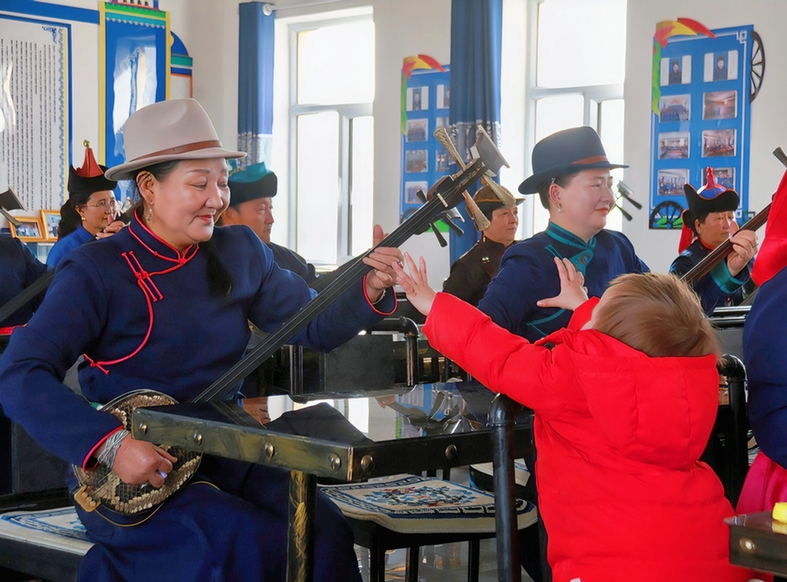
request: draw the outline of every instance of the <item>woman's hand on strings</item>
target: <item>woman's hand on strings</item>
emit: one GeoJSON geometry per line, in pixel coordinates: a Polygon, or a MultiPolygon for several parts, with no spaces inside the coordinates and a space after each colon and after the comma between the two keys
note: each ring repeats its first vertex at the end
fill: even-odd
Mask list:
{"type": "Polygon", "coordinates": [[[134,439],[130,435],[122,440],[115,457],[112,467],[114,471],[123,482],[131,484],[142,484],[149,483],[154,487],[161,487],[177,459],[162,449],[151,443],[134,439]]]}
{"type": "Polygon", "coordinates": [[[560,259],[555,256],[554,261],[557,268],[560,281],[560,291],[559,295],[551,298],[547,298],[537,301],[538,307],[552,307],[565,309],[573,311],[588,299],[587,289],[584,285],[584,275],[576,269],[569,259],[560,259]]]}
{"type": "Polygon", "coordinates": [[[405,293],[409,301],[418,311],[424,315],[428,315],[430,311],[436,295],[436,293],[428,284],[428,279],[426,266],[426,262],[423,256],[419,258],[419,266],[416,265],[409,253],[405,253],[405,261],[408,273],[405,270],[400,264],[395,264],[393,267],[396,274],[397,282],[401,287],[405,293]]]}

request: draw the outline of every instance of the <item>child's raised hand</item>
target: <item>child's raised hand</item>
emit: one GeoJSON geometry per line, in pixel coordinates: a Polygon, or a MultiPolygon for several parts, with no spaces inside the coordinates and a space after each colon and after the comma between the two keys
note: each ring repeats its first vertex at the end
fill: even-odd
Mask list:
{"type": "Polygon", "coordinates": [[[582,273],[577,271],[569,259],[560,259],[555,256],[554,261],[557,267],[558,273],[560,280],[560,293],[557,297],[547,298],[537,301],[538,307],[554,307],[566,309],[573,311],[588,299],[587,290],[584,286],[584,277],[582,273]]]}
{"type": "Polygon", "coordinates": [[[409,275],[397,262],[392,265],[397,277],[397,282],[402,288],[406,294],[408,300],[416,309],[424,315],[428,315],[430,311],[436,295],[436,293],[428,284],[428,280],[426,266],[426,262],[423,256],[419,258],[419,266],[416,265],[409,253],[405,253],[404,256],[409,275]]]}

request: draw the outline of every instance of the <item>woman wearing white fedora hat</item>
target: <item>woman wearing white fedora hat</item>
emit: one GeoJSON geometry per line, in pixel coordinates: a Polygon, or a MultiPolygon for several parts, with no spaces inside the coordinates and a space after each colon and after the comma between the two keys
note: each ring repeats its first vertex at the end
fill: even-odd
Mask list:
{"type": "MultiPolygon", "coordinates": [[[[153,444],[132,439],[113,415],[92,407],[139,388],[155,389],[183,402],[201,393],[243,356],[249,337],[248,319],[265,331],[274,331],[312,298],[304,280],[275,265],[270,251],[248,227],[214,228],[216,219],[229,203],[227,159],[246,155],[223,148],[205,111],[195,100],[157,102],[134,113],[124,125],[127,162],[106,171],[108,180],[133,179],[141,200],[130,225],[111,238],[77,248],[64,259],[43,304],[26,328],[15,332],[0,363],[0,396],[5,412],[54,454],[86,470],[100,463],[113,469],[123,482],[161,487],[177,459],[153,444]],[[84,352],[86,361],[79,370],[84,399],[74,394],[61,383],[65,370],[84,352]]],[[[94,545],[81,563],[80,580],[285,580],[288,474],[279,470],[205,456],[194,480],[147,514],[128,516],[102,506],[90,513],[76,507],[94,545]]],[[[364,260],[375,269],[307,326],[294,340],[322,349],[332,349],[395,309],[395,297],[384,290],[394,282],[391,264],[402,258],[398,249],[380,248],[364,260]]],[[[321,497],[317,501],[315,525],[315,581],[360,580],[349,528],[334,505],[321,497]]]]}

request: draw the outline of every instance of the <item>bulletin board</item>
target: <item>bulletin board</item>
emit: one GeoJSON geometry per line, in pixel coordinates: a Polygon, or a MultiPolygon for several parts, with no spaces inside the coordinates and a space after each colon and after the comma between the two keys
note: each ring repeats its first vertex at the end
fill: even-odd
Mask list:
{"type": "MultiPolygon", "coordinates": [[[[420,190],[425,194],[432,185],[442,176],[455,173],[459,168],[443,147],[433,136],[434,130],[439,127],[449,127],[450,77],[449,65],[438,65],[433,62],[428,69],[411,70],[402,76],[402,130],[401,165],[402,169],[400,211],[400,223],[411,215],[422,205],[416,193],[420,190]]],[[[437,221],[437,227],[441,230],[449,228],[441,221],[437,221]]],[[[426,57],[419,55],[422,63],[426,57]]]]}
{"type": "Polygon", "coordinates": [[[673,29],[686,33],[665,38],[663,34],[654,38],[652,121],[651,126],[650,229],[678,229],[682,227],[681,213],[687,206],[683,187],[688,182],[698,190],[705,182],[705,167],[712,167],[718,184],[739,192],[741,202],[736,212],[738,218],[745,219],[748,215],[749,151],[751,124],[751,104],[759,87],[764,69],[764,56],[761,43],[751,25],[711,30],[706,29],[694,21],[680,20],[684,27],[673,29]],[[697,26],[686,29],[686,22],[697,26]]]}
{"type": "Polygon", "coordinates": [[[31,211],[46,208],[59,208],[64,199],[69,156],[71,113],[70,93],[71,75],[71,25],[59,22],[25,16],[1,15],[0,20],[0,74],[3,81],[3,89],[0,93],[0,163],[7,172],[8,182],[0,187],[12,187],[25,207],[31,211]]]}

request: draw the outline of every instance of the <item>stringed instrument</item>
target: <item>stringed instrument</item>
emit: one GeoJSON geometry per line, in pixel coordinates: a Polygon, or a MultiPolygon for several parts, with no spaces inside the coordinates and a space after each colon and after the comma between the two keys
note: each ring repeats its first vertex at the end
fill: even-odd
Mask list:
{"type": "MultiPolygon", "coordinates": [[[[149,510],[160,504],[187,482],[196,471],[201,458],[201,454],[173,447],[161,446],[178,459],[162,487],[155,489],[148,484],[136,485],[124,483],[110,467],[102,466],[88,470],[73,465],[73,470],[80,486],[74,498],[85,511],[92,511],[101,505],[120,513],[129,515],[149,510]]],[[[355,284],[364,275],[373,269],[361,261],[375,249],[354,259],[315,297],[222,376],[198,395],[191,402],[198,403],[221,400],[229,396],[243,379],[355,284]]],[[[506,162],[483,128],[479,125],[477,142],[471,148],[474,158],[458,175],[444,177],[431,188],[426,201],[417,211],[376,246],[397,248],[413,235],[425,232],[444,212],[457,206],[463,199],[462,193],[483,174],[495,175],[506,162]]],[[[178,403],[168,395],[152,390],[140,390],[123,395],[99,408],[116,416],[128,431],[132,425],[135,408],[174,404],[178,403]]]]}
{"type": "MultiPolygon", "coordinates": [[[[680,279],[688,284],[693,286],[696,282],[707,274],[733,250],[733,243],[728,239],[715,248],[711,252],[689,271],[683,275],[680,279]]],[[[740,230],[750,230],[755,231],[765,224],[767,220],[771,206],[771,202],[758,213],[741,227],[740,230]]],[[[772,153],[783,165],[787,166],[787,155],[783,152],[782,148],[778,147],[772,153]]]]}
{"type": "MultiPolygon", "coordinates": [[[[732,252],[733,248],[733,244],[729,238],[714,249],[688,272],[683,275],[680,279],[688,284],[693,286],[697,281],[709,273],[712,269],[732,252]]],[[[755,231],[765,224],[767,220],[771,205],[770,203],[741,227],[740,230],[750,230],[755,231]]]]}

